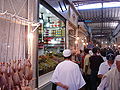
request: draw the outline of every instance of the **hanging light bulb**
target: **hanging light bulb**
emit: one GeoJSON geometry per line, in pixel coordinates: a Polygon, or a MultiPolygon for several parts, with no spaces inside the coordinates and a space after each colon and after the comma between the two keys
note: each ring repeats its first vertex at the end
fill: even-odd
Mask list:
{"type": "Polygon", "coordinates": [[[28,36],[29,39],[33,39],[33,33],[29,33],[28,36]]]}
{"type": "Polygon", "coordinates": [[[118,44],[114,44],[115,48],[117,45],[118,44]]]}
{"type": "Polygon", "coordinates": [[[77,42],[79,41],[75,41],[75,44],[79,43],[77,42]]]}
{"type": "Polygon", "coordinates": [[[84,42],[84,40],[81,41],[84,42]]]}
{"type": "Polygon", "coordinates": [[[120,48],[120,45],[117,46],[120,48]]]}
{"type": "Polygon", "coordinates": [[[77,37],[76,40],[79,40],[81,38],[77,37]]]}
{"type": "Polygon", "coordinates": [[[86,45],[84,42],[83,45],[86,45]]]}

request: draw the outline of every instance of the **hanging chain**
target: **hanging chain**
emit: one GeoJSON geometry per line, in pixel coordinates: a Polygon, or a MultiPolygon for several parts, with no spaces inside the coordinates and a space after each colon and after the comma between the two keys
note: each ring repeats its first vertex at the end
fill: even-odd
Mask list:
{"type": "MultiPolygon", "coordinates": [[[[11,30],[10,29],[11,25],[11,21],[10,20],[9,23],[8,33],[7,44],[7,48],[6,46],[7,49],[6,60],[8,60],[8,50],[10,46],[9,44],[10,36],[11,31],[10,33],[11,30]]],[[[11,16],[10,19],[11,20],[11,16]]]]}
{"type": "Polygon", "coordinates": [[[13,35],[13,40],[12,53],[12,58],[13,60],[14,50],[14,45],[15,37],[14,39],[15,33],[16,21],[16,17],[15,19],[14,26],[13,30],[14,28],[13,35]]]}
{"type": "Polygon", "coordinates": [[[2,14],[4,11],[4,0],[2,0],[2,14]]]}
{"type": "Polygon", "coordinates": [[[18,49],[18,59],[20,59],[19,54],[20,54],[20,50],[21,40],[21,36],[22,26],[22,22],[21,20],[20,29],[19,37],[19,41],[18,46],[19,44],[18,49]]]}
{"type": "Polygon", "coordinates": [[[26,39],[25,41],[26,37],[25,39],[25,31],[26,27],[25,29],[26,26],[24,24],[24,29],[22,33],[23,37],[22,35],[23,48],[23,55],[24,59],[23,57],[24,61],[26,58],[26,51],[25,53],[26,49],[25,51],[26,47],[25,49],[26,42],[25,44],[26,39]]]}
{"type": "Polygon", "coordinates": [[[14,12],[14,17],[15,15],[19,15],[19,14],[24,7],[25,5],[28,0],[25,0],[22,5],[22,6],[18,12],[19,13],[16,12],[15,7],[13,4],[14,3],[10,0],[10,2],[8,3],[10,3],[12,8],[14,12]]]}
{"type": "Polygon", "coordinates": [[[23,4],[19,11],[18,11],[17,15],[19,15],[19,14],[24,7],[26,3],[28,0],[26,0],[23,4]]]}
{"type": "MultiPolygon", "coordinates": [[[[7,61],[5,60],[5,55],[4,52],[5,50],[2,49],[5,49],[4,46],[6,46],[4,42],[5,40],[4,40],[5,35],[4,34],[6,30],[6,26],[4,26],[4,29],[3,32],[2,32],[3,34],[2,34],[3,36],[2,36],[2,42],[1,45],[3,45],[1,46],[1,57],[3,60],[7,61]],[[2,57],[4,57],[2,58],[2,57]],[[3,56],[4,55],[4,56],[3,56]],[[4,58],[4,59],[3,58],[4,58]]],[[[4,22],[4,25],[6,25],[6,19],[5,22],[3,21],[4,22]]],[[[7,16],[4,16],[7,17],[7,16]]]]}
{"type": "Polygon", "coordinates": [[[14,12],[14,16],[16,13],[16,11],[12,1],[10,0],[8,0],[11,5],[12,8],[14,12]]]}

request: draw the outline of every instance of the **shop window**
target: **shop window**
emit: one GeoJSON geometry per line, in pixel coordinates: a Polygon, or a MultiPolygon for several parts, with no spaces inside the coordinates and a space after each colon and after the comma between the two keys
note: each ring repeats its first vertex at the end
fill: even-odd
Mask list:
{"type": "Polygon", "coordinates": [[[39,12],[39,21],[41,24],[39,28],[38,29],[38,34],[39,32],[38,39],[38,54],[39,70],[39,76],[40,76],[49,72],[55,69],[56,65],[60,62],[63,61],[62,53],[65,47],[65,23],[60,19],[52,13],[46,8],[44,6],[40,5],[39,12]]]}

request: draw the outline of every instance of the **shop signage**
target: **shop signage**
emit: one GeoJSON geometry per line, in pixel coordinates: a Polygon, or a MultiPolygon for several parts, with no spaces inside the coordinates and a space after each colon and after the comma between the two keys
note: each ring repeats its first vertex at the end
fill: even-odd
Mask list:
{"type": "Polygon", "coordinates": [[[70,9],[70,15],[69,19],[73,25],[74,24],[77,28],[77,22],[78,20],[77,19],[78,17],[74,10],[71,8],[70,9]]]}

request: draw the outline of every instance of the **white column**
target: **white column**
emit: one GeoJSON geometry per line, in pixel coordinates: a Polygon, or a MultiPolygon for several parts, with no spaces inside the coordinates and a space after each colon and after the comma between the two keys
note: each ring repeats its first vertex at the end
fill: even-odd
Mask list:
{"type": "MultiPolygon", "coordinates": [[[[37,69],[36,64],[37,50],[37,37],[38,39],[37,34],[37,29],[34,33],[33,31],[33,39],[29,40],[28,41],[28,54],[30,55],[32,64],[33,72],[33,80],[31,84],[32,88],[35,88],[36,72],[36,67],[37,69]]],[[[28,0],[28,20],[33,22],[33,21],[37,22],[37,10],[38,12],[37,7],[38,9],[37,5],[38,7],[37,3],[38,5],[38,0],[28,0]]],[[[33,27],[30,23],[28,26],[28,34],[32,33],[30,32],[36,27],[33,27]]]]}
{"type": "Polygon", "coordinates": [[[66,48],[69,48],[69,21],[66,21],[66,48]]]}

